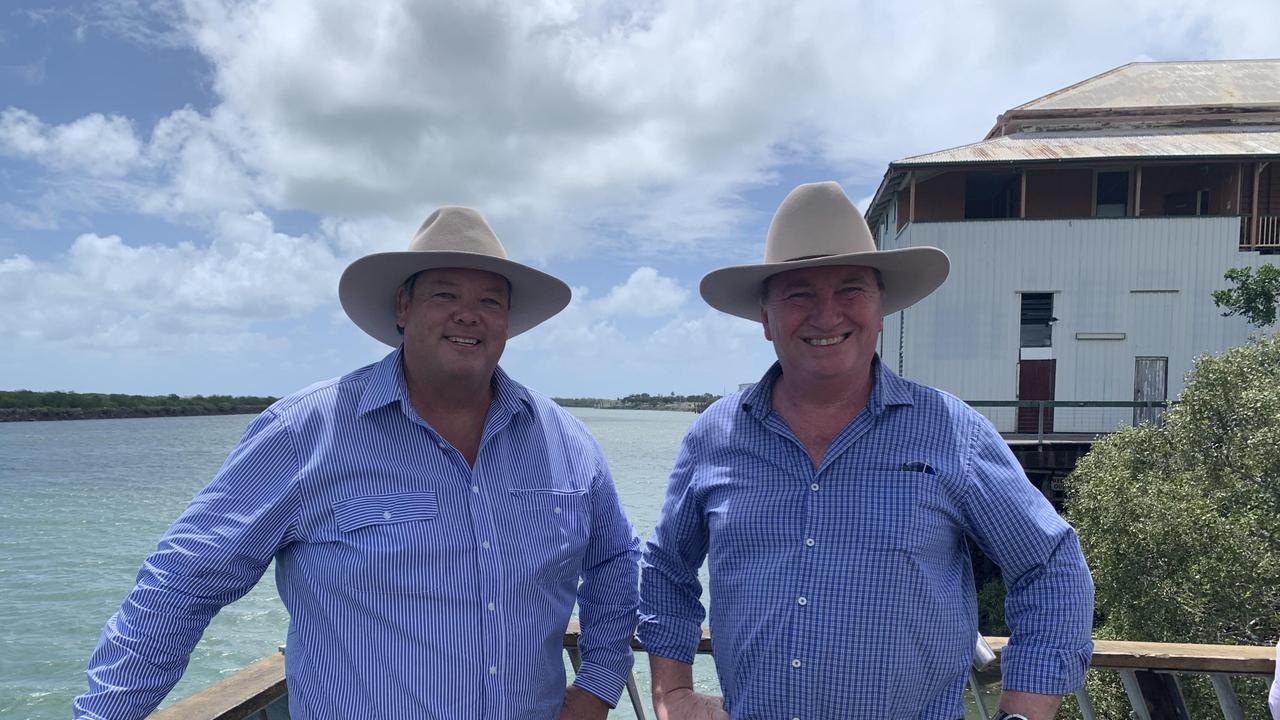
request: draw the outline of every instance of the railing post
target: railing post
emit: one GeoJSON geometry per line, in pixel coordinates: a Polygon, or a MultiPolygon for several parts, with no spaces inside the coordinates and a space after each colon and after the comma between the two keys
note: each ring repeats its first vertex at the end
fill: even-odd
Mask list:
{"type": "Polygon", "coordinates": [[[1119,671],[1135,720],[1152,720],[1135,671],[1126,669],[1119,671]]]}
{"type": "Polygon", "coordinates": [[[979,716],[982,720],[990,720],[991,717],[986,707],[981,695],[981,688],[975,671],[970,668],[968,682],[969,687],[973,695],[975,704],[978,710],[979,716]]]}
{"type": "Polygon", "coordinates": [[[1087,693],[1087,689],[1083,687],[1074,693],[1079,710],[1083,720],[1096,720],[1096,712],[1087,693]]]}
{"type": "Polygon", "coordinates": [[[1044,439],[1044,430],[1046,405],[1046,401],[1042,400],[1038,400],[1038,420],[1037,443],[1039,447],[1043,447],[1044,439]]]}
{"type": "Polygon", "coordinates": [[[1210,675],[1225,720],[1244,720],[1244,715],[1237,696],[1231,683],[1230,675],[1216,673],[1210,675]]]}

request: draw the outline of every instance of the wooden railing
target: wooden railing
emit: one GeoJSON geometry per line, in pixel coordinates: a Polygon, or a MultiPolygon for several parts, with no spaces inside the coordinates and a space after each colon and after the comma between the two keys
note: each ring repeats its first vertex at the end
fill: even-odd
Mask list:
{"type": "MultiPolygon", "coordinates": [[[[1229,679],[1236,676],[1271,676],[1276,668],[1274,647],[1154,643],[1097,640],[1091,662],[1091,669],[1115,671],[1121,676],[1135,720],[1155,720],[1161,716],[1151,710],[1163,700],[1152,695],[1161,693],[1160,683],[1150,680],[1169,678],[1176,689],[1179,675],[1200,675],[1210,677],[1225,720],[1245,720],[1240,703],[1229,679]]],[[[234,675],[151,716],[152,720],[288,720],[283,654],[263,659],[234,675]]],[[[564,637],[564,647],[574,668],[580,665],[578,624],[572,622],[564,637]]],[[[981,718],[990,718],[995,709],[987,707],[979,693],[975,677],[971,676],[970,688],[981,718]]],[[[646,718],[633,673],[628,684],[636,719],[646,718]]],[[[1075,695],[1084,720],[1096,720],[1089,696],[1082,690],[1075,695]]],[[[987,637],[987,642],[997,658],[1007,643],[1007,637],[987,637]]],[[[705,627],[697,653],[711,654],[711,635],[705,627]]],[[[638,642],[632,641],[636,650],[643,651],[638,642]]]]}
{"type": "Polygon", "coordinates": [[[1241,216],[1240,250],[1250,250],[1262,248],[1280,248],[1280,215],[1260,215],[1255,219],[1252,215],[1241,216]],[[1254,231],[1256,226],[1256,238],[1254,231]]]}

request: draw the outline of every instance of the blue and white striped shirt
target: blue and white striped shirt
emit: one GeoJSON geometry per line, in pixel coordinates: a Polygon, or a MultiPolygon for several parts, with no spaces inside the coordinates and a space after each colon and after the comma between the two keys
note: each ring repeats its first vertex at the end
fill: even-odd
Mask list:
{"type": "Polygon", "coordinates": [[[878,361],[868,406],[834,439],[817,469],[800,442],[770,405],[771,390],[781,371],[777,364],[753,388],[715,403],[693,424],[678,455],[661,518],[642,558],[640,639],[649,653],[691,663],[703,618],[698,567],[708,558],[714,655],[727,709],[733,718],[905,718],[951,720],[963,717],[962,693],[977,634],[976,599],[966,535],[1001,566],[1008,587],[1007,616],[1013,635],[1001,661],[1005,689],[1063,695],[1081,686],[1092,648],[1093,584],[1074,532],[1027,479],[1005,443],[986,419],[952,396],[900,378],[878,361]]]}
{"type": "Polygon", "coordinates": [[[282,399],[255,420],[213,481],[196,496],[143,565],[136,586],[107,625],[88,667],[89,692],[75,700],[77,718],[142,718],[156,706],[182,675],[190,652],[214,613],[250,590],[274,557],[277,586],[290,615],[285,661],[293,720],[328,718],[555,718],[565,694],[562,637],[576,600],[579,606],[583,663],[574,684],[616,705],[631,667],[639,542],[623,513],[601,450],[582,424],[546,398],[526,390],[499,369],[475,467],[417,416],[409,402],[398,349],[380,362],[282,399]]]}

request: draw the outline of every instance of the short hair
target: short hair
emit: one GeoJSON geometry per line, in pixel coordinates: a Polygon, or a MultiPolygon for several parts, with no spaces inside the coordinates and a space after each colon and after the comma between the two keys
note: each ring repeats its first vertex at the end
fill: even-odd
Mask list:
{"type": "MultiPolygon", "coordinates": [[[[765,307],[770,281],[780,273],[776,273],[766,277],[761,283],[759,298],[760,307],[765,307]]],[[[882,274],[880,270],[876,268],[868,268],[872,270],[878,290],[883,294],[885,287],[882,274]]],[[[869,266],[860,266],[864,268],[869,266]]]]}

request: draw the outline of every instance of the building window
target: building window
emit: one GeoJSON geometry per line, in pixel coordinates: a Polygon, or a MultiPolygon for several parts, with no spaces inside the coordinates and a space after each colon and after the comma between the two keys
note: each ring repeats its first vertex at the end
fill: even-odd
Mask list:
{"type": "Polygon", "coordinates": [[[1098,172],[1096,176],[1095,209],[1095,217],[1124,217],[1128,215],[1129,179],[1129,171],[1113,171],[1111,172],[1098,172]]]}
{"type": "Polygon", "coordinates": [[[968,172],[965,178],[965,205],[964,218],[972,219],[1017,218],[1019,214],[1021,199],[1021,175],[1013,172],[968,172]]]}
{"type": "Polygon", "coordinates": [[[1021,293],[1020,348],[1037,347],[1052,347],[1052,326],[1057,320],[1053,315],[1053,293],[1021,293]]]}

